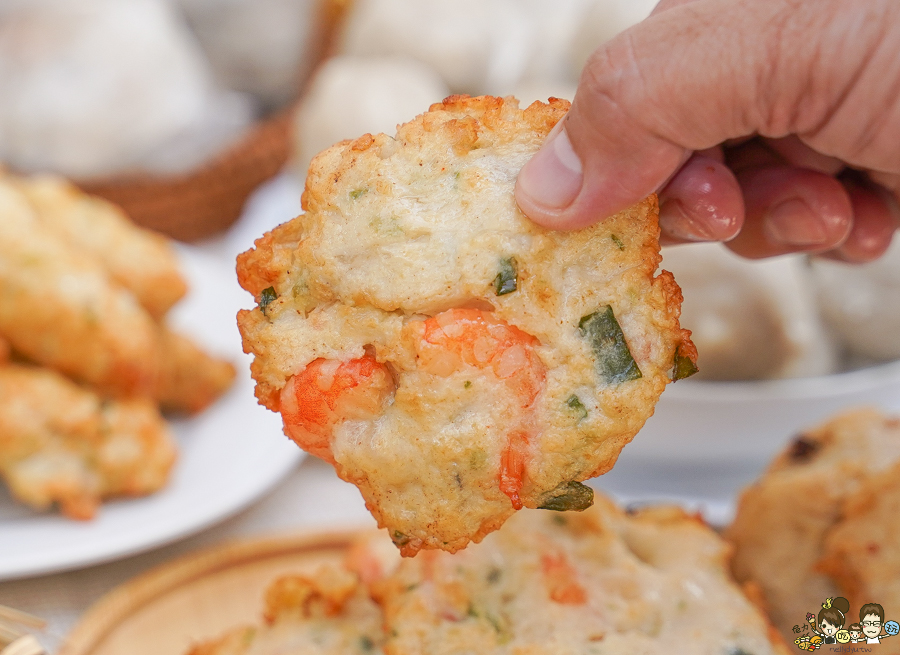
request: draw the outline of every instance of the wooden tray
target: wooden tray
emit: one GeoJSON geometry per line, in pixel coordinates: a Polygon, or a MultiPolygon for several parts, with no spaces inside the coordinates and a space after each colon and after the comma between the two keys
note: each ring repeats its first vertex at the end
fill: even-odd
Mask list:
{"type": "Polygon", "coordinates": [[[108,593],[93,605],[67,637],[57,655],[184,655],[191,646],[242,625],[258,624],[261,620],[264,591],[275,578],[286,573],[313,570],[325,562],[338,562],[361,531],[334,531],[240,542],[219,547],[186,556],[147,572],[108,593]]]}

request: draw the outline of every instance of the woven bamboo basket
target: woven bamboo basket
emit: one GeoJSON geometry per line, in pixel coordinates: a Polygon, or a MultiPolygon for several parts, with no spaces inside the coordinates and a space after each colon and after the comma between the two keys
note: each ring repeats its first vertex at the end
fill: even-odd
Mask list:
{"type": "MultiPolygon", "coordinates": [[[[103,197],[121,206],[136,223],[183,241],[193,242],[224,231],[239,217],[246,199],[258,186],[278,173],[288,160],[292,145],[292,116],[294,105],[258,123],[236,144],[196,169],[184,174],[172,175],[134,174],[73,181],[86,192],[103,197]]],[[[348,0],[322,0],[312,48],[315,53],[312,70],[332,52],[338,26],[349,4],[348,0]]],[[[297,91],[304,89],[301,82],[297,91]]]]}

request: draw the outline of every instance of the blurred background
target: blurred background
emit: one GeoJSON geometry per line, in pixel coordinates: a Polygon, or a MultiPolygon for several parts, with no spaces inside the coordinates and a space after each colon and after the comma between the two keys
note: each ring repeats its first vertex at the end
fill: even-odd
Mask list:
{"type": "MultiPolygon", "coordinates": [[[[649,15],[656,0],[0,0],[0,178],[53,174],[122,208],[131,221],[175,239],[191,284],[221,301],[219,309],[182,312],[181,325],[203,345],[233,355],[249,420],[217,416],[217,425],[248,428],[281,443],[278,419],[255,405],[239,378],[246,368],[232,318],[237,308],[252,304],[234,281],[233,259],[266,230],[297,215],[307,167],[316,153],[341,140],[378,132],[389,132],[450,94],[516,96],[522,106],[553,96],[572,100],[582,66],[596,47],[649,15]],[[221,324],[212,334],[196,326],[213,314],[221,324]]],[[[900,408],[900,243],[879,261],[861,267],[797,255],[750,263],[715,243],[664,249],[664,268],[673,271],[685,294],[682,325],[692,330],[702,373],[668,390],[641,435],[625,449],[615,470],[594,482],[626,502],[670,498],[701,509],[720,526],[730,520],[735,496],[797,432],[843,408],[861,403],[900,408]]],[[[297,462],[275,448],[270,472],[229,505],[189,518],[181,527],[74,559],[27,560],[7,577],[26,577],[122,557],[181,538],[243,511],[229,522],[186,543],[115,565],[0,585],[0,600],[49,616],[59,640],[89,602],[132,575],[173,556],[232,537],[340,521],[369,520],[356,492],[319,462],[297,462]],[[287,478],[276,494],[248,511],[244,508],[287,478]]],[[[0,497],[0,581],[4,538],[30,520],[5,496],[0,497]]],[[[59,533],[43,525],[17,533],[19,551],[59,533]]],[[[190,458],[190,440],[180,444],[196,470],[182,479],[222,478],[201,457],[190,458]]],[[[197,498],[221,497],[212,479],[197,498]]],[[[174,424],[190,434],[194,424],[174,424]]]]}

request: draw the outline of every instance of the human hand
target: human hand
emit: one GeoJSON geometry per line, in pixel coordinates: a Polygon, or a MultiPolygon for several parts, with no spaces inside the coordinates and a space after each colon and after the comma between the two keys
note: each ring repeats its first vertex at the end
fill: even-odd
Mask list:
{"type": "Polygon", "coordinates": [[[824,253],[846,261],[867,262],[883,254],[900,222],[900,1],[883,0],[662,0],[650,18],[600,47],[586,64],[571,110],[519,175],[515,198],[526,215],[543,226],[568,230],[592,224],[658,190],[663,243],[724,240],[737,253],[754,259],[791,252],[824,253]]]}

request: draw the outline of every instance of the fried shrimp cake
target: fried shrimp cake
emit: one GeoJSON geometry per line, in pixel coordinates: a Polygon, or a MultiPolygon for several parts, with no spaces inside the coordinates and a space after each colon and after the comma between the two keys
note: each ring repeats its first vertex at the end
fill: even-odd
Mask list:
{"type": "Polygon", "coordinates": [[[270,655],[318,653],[387,653],[391,655],[654,655],[663,653],[677,655],[785,655],[787,650],[772,633],[766,619],[728,576],[728,545],[699,519],[673,507],[644,508],[627,514],[602,497],[593,508],[581,514],[521,513],[500,531],[460,553],[427,552],[414,559],[400,561],[382,534],[360,539],[345,553],[344,570],[333,567],[279,578],[266,592],[266,626],[237,630],[193,650],[189,655],[270,655]]]}
{"type": "Polygon", "coordinates": [[[355,574],[335,566],[324,566],[310,575],[287,575],[276,580],[266,591],[265,628],[248,627],[235,630],[219,638],[194,647],[187,655],[283,655],[289,653],[301,655],[376,655],[383,652],[380,645],[384,642],[381,613],[355,574]]]}
{"type": "Polygon", "coordinates": [[[267,234],[238,259],[239,281],[257,298],[258,308],[238,315],[246,351],[255,354],[252,369],[260,402],[283,415],[286,433],[304,449],[334,464],[340,477],[357,485],[371,511],[406,556],[428,547],[456,551],[484,537],[522,507],[581,510],[590,505],[592,493],[581,481],[606,472],[651,413],[667,382],[695,371],[689,333],[679,327],[681,294],[670,273],[655,274],[660,260],[656,201],[653,197],[599,224],[577,232],[553,233],[530,222],[518,209],[512,196],[517,173],[569,107],[561,99],[520,109],[514,99],[451,97],[398,129],[397,136],[369,135],[331,147],[312,162],[302,202],[306,213],[267,234]]]}
{"type": "Polygon", "coordinates": [[[728,575],[728,545],[698,519],[675,507],[653,507],[626,514],[603,497],[583,514],[522,513],[482,543],[454,555],[430,552],[412,560],[403,560],[394,573],[373,585],[374,596],[384,610],[385,624],[391,629],[384,650],[392,655],[438,655],[462,653],[579,655],[583,654],[654,653],[722,655],[728,653],[787,653],[777,638],[773,641],[767,621],[728,575]]]}
{"type": "MultiPolygon", "coordinates": [[[[898,460],[892,466],[862,481],[858,489],[844,500],[840,520],[828,532],[824,540],[823,557],[817,567],[832,577],[847,597],[862,604],[873,598],[886,607],[894,608],[900,606],[900,530],[900,465],[898,460]]],[[[900,418],[892,421],[900,428],[900,418]]],[[[896,653],[900,646],[892,645],[896,653]]]]}
{"type": "Polygon", "coordinates": [[[129,291],[112,283],[103,267],[88,255],[73,248],[50,228],[42,224],[22,193],[10,182],[0,179],[0,322],[0,334],[9,341],[13,349],[33,361],[53,368],[77,380],[94,386],[103,392],[118,396],[151,394],[158,380],[160,351],[157,325],[129,291]]]}
{"type": "MultiPolygon", "coordinates": [[[[732,569],[737,580],[758,587],[773,622],[785,637],[793,637],[792,628],[802,616],[824,598],[839,596],[841,589],[832,577],[833,567],[823,567],[822,558],[827,556],[834,565],[837,543],[828,536],[844,526],[844,509],[849,503],[851,516],[858,511],[854,498],[858,495],[867,496],[866,490],[875,487],[900,466],[900,421],[871,407],[845,412],[812,429],[804,431],[776,457],[762,476],[741,494],[734,521],[725,534],[735,547],[732,569]]],[[[882,543],[891,543],[883,524],[879,523],[857,533],[860,561],[872,558],[867,544],[874,543],[876,555],[882,543]],[[874,542],[866,538],[874,533],[882,533],[874,542]]],[[[857,587],[847,581],[855,575],[850,567],[841,575],[835,576],[854,603],[870,602],[868,597],[855,597],[857,587]]],[[[879,513],[883,517],[889,513],[884,508],[879,513]]],[[[896,545],[885,550],[896,552],[896,545]]],[[[890,575],[889,570],[881,570],[882,574],[890,575]]],[[[896,523],[896,518],[884,519],[896,523]]]]}
{"type": "Polygon", "coordinates": [[[174,250],[164,237],[134,225],[121,209],[107,201],[84,193],[63,179],[50,176],[37,176],[29,178],[12,178],[16,185],[26,196],[42,222],[68,242],[99,260],[112,278],[131,291],[152,316],[159,319],[186,293],[187,287],[180,273],[174,250]]]}
{"type": "Polygon", "coordinates": [[[123,397],[137,395],[153,397],[168,411],[194,413],[205,408],[229,387],[235,374],[232,365],[208,355],[186,338],[157,323],[132,293],[113,278],[105,265],[85,250],[74,246],[60,233],[41,219],[16,185],[0,177],[0,327],[0,335],[8,339],[13,349],[28,359],[57,370],[110,396],[123,397]]]}
{"type": "Polygon", "coordinates": [[[108,497],[145,495],[160,489],[166,482],[176,454],[174,442],[154,403],[145,399],[106,401],[53,371],[14,364],[2,364],[0,368],[0,471],[15,498],[40,511],[57,502],[64,514],[72,518],[89,519],[94,515],[102,499],[108,497]]]}

